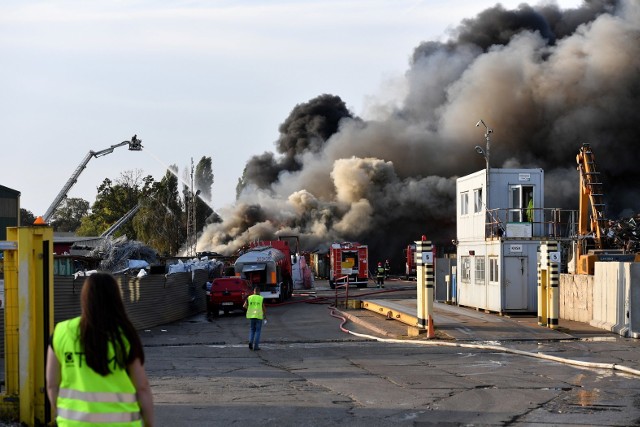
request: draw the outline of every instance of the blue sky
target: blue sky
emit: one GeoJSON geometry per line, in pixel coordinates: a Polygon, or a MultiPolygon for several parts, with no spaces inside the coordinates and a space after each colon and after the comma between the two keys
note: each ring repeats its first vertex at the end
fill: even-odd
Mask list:
{"type": "MultiPolygon", "coordinates": [[[[97,188],[104,178],[116,179],[123,171],[139,169],[161,180],[167,165],[174,164],[187,172],[191,159],[212,156],[214,179],[212,207],[216,210],[233,202],[236,184],[249,157],[273,150],[280,125],[295,106],[324,93],[340,96],[355,114],[368,119],[374,113],[367,108],[375,101],[391,102],[402,97],[402,78],[414,48],[423,40],[446,40],[448,30],[498,2],[485,0],[375,1],[57,1],[44,2],[4,0],[0,5],[0,135],[3,151],[0,169],[0,184],[21,191],[21,206],[41,216],[89,150],[99,151],[137,134],[145,147],[142,152],[130,152],[123,147],[106,156],[92,159],[69,194],[94,202],[97,188]]],[[[576,0],[557,1],[562,8],[573,7],[583,2],[576,0]]],[[[509,9],[517,6],[522,0],[499,2],[509,9]]]]}

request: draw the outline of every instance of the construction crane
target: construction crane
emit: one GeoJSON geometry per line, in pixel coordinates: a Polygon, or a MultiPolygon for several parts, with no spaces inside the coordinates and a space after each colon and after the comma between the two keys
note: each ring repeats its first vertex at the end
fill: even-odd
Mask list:
{"type": "Polygon", "coordinates": [[[579,209],[579,214],[578,231],[580,236],[592,235],[594,243],[596,249],[603,249],[602,236],[604,227],[606,220],[604,217],[604,208],[602,183],[600,179],[600,174],[596,169],[595,157],[589,144],[584,143],[580,149],[576,158],[578,165],[580,180],[579,209]]]}
{"type": "Polygon", "coordinates": [[[100,157],[112,153],[114,149],[124,145],[128,145],[130,151],[141,151],[143,147],[140,141],[135,134],[130,141],[126,140],[99,151],[90,150],[75,170],[60,192],[53,201],[45,213],[42,218],[47,224],[54,213],[66,197],[69,191],[77,181],[79,176],[93,157],[100,157]]]}
{"type": "Polygon", "coordinates": [[[594,274],[594,265],[596,261],[639,261],[634,253],[628,253],[623,249],[614,247],[604,239],[605,229],[609,221],[605,216],[605,208],[603,186],[600,175],[596,167],[595,157],[589,144],[583,143],[576,158],[580,179],[578,235],[574,251],[576,264],[576,273],[581,274],[594,274]]]}

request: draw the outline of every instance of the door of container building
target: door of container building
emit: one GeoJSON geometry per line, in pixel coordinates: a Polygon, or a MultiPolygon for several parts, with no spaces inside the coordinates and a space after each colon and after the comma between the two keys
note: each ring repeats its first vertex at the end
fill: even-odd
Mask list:
{"type": "Polygon", "coordinates": [[[528,268],[528,258],[525,256],[506,256],[504,259],[504,275],[503,279],[504,289],[504,297],[503,306],[505,310],[527,310],[528,268]]]}
{"type": "Polygon", "coordinates": [[[533,201],[534,186],[530,185],[511,185],[509,188],[510,195],[509,200],[509,217],[508,222],[533,222],[533,210],[528,209],[530,201],[533,201]]]}

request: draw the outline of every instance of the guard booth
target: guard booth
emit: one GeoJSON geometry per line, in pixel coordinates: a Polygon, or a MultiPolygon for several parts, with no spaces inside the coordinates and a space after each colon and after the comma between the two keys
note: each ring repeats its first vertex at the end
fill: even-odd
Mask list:
{"type": "Polygon", "coordinates": [[[575,231],[576,212],[544,207],[544,173],[542,169],[510,169],[490,168],[456,179],[457,229],[457,301],[461,305],[497,312],[522,312],[533,313],[537,311],[537,268],[541,240],[558,239],[572,235],[575,231]]]}

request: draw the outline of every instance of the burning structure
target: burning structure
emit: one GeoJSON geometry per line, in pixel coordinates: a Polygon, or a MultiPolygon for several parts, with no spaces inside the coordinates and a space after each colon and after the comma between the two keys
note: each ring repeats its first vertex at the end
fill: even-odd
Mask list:
{"type": "Polygon", "coordinates": [[[498,5],[462,22],[445,41],[424,41],[415,48],[406,74],[397,85],[394,100],[371,102],[366,119],[355,116],[338,96],[325,94],[296,106],[281,125],[275,153],[268,152],[249,158],[239,185],[236,205],[220,210],[221,222],[209,225],[198,240],[197,251],[209,250],[229,254],[251,240],[272,239],[280,233],[300,235],[301,247],[310,250],[338,241],[359,241],[369,245],[371,261],[390,258],[393,265],[403,265],[401,249],[424,233],[435,242],[450,242],[455,236],[455,179],[481,168],[484,161],[472,148],[482,140],[474,124],[480,116],[493,126],[492,166],[506,168],[540,168],[545,170],[545,205],[574,209],[578,202],[578,179],[573,162],[575,147],[586,141],[603,154],[599,161],[607,187],[607,218],[629,217],[640,210],[638,182],[640,178],[638,140],[640,69],[640,3],[629,0],[587,0],[579,8],[563,10],[551,3],[535,6],[523,4],[513,11],[498,5]]]}

